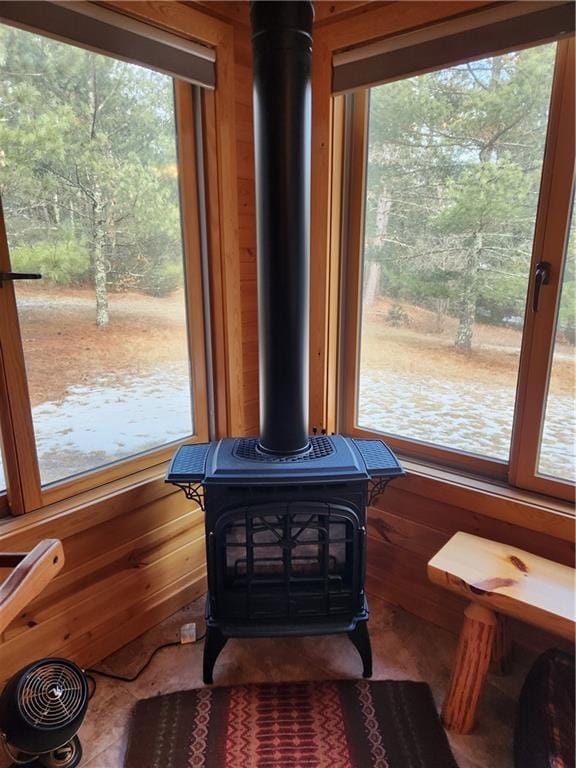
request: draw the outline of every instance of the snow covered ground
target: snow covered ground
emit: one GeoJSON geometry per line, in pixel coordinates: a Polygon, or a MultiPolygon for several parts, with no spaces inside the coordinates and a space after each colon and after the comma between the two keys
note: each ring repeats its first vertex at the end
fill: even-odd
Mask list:
{"type": "Polygon", "coordinates": [[[182,366],[166,366],[145,375],[119,378],[112,376],[102,376],[90,386],[77,386],[69,388],[67,396],[61,402],[46,402],[32,409],[42,484],[45,484],[89,470],[182,438],[193,432],[190,402],[189,372],[182,366]]]}
{"type": "MultiPolygon", "coordinates": [[[[497,385],[488,385],[484,383],[456,382],[432,375],[418,379],[384,371],[371,371],[361,374],[358,414],[360,426],[419,440],[497,459],[507,460],[509,455],[515,392],[497,385]]],[[[575,460],[574,439],[576,424],[573,400],[568,396],[550,396],[542,444],[540,472],[573,480],[575,473],[575,460]]]]}

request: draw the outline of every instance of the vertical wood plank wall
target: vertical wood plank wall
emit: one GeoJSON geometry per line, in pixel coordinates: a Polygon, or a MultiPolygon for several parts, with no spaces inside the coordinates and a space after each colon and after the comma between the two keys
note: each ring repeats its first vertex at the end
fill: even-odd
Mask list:
{"type": "Polygon", "coordinates": [[[236,29],[235,38],[236,88],[237,110],[236,114],[237,140],[239,229],[239,243],[240,263],[244,393],[245,435],[257,435],[259,431],[258,328],[256,273],[255,173],[254,168],[252,98],[252,58],[250,37],[248,28],[244,26],[236,29]]]}
{"type": "Polygon", "coordinates": [[[249,2],[214,2],[210,0],[187,0],[186,5],[198,6],[211,15],[233,24],[234,30],[235,94],[236,104],[236,149],[237,167],[241,304],[242,369],[244,402],[244,426],[242,432],[246,435],[257,435],[259,431],[258,333],[256,265],[255,174],[254,164],[252,96],[252,57],[250,31],[249,2]]]}

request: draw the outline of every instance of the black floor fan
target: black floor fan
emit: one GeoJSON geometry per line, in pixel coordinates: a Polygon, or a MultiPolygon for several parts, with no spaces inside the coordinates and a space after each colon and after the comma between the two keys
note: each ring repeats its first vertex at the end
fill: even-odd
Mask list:
{"type": "Polygon", "coordinates": [[[76,734],[85,716],[89,697],[87,680],[82,670],[70,661],[59,658],[46,658],[26,666],[10,679],[0,696],[0,732],[4,748],[14,765],[32,765],[47,768],[77,768],[82,757],[81,744],[76,734]]]}

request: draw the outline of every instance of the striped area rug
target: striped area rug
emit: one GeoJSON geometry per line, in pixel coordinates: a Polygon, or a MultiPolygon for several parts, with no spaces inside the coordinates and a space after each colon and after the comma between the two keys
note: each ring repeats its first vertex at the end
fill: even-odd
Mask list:
{"type": "Polygon", "coordinates": [[[425,683],[388,681],[328,681],[267,685],[251,685],[217,688],[205,688],[166,695],[138,702],[132,715],[125,768],[457,768],[438,718],[429,687],[425,683]]]}

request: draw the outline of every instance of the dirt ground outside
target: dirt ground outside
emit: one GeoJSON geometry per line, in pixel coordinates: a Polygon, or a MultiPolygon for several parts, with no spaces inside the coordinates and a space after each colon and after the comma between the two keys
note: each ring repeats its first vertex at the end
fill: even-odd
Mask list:
{"type": "MultiPolygon", "coordinates": [[[[361,377],[357,419],[361,426],[503,460],[508,460],[516,390],[521,340],[521,331],[476,323],[471,353],[460,353],[454,345],[458,321],[448,317],[438,318],[434,312],[402,303],[400,315],[404,321],[398,326],[390,322],[390,311],[395,304],[385,298],[379,298],[363,317],[361,341],[361,377]]],[[[540,470],[545,473],[569,479],[575,476],[575,348],[563,342],[556,345],[542,444],[540,470]]]]}
{"type": "Polygon", "coordinates": [[[191,406],[189,362],[183,290],[162,298],[134,292],[109,294],[110,323],[102,329],[95,324],[95,295],[89,287],[75,289],[18,285],[17,298],[42,481],[48,483],[109,463],[184,437],[193,431],[191,406]]]}
{"type": "MultiPolygon", "coordinates": [[[[96,327],[94,295],[92,289],[18,285],[17,296],[42,479],[47,484],[186,436],[192,432],[189,363],[183,291],[160,298],[134,292],[110,294],[110,324],[104,328],[96,327]]],[[[397,327],[389,323],[390,301],[380,298],[364,316],[362,335],[359,425],[502,459],[508,457],[521,336],[518,330],[479,325],[475,328],[472,353],[460,354],[454,347],[456,321],[413,306],[403,305],[403,323],[397,327]]],[[[569,477],[574,474],[574,348],[560,344],[543,438],[543,470],[569,477]]]]}
{"type": "Polygon", "coordinates": [[[178,291],[168,296],[156,297],[134,292],[109,294],[110,324],[100,329],[95,322],[95,297],[91,288],[63,289],[31,286],[22,284],[17,286],[17,300],[25,353],[32,407],[50,401],[61,401],[68,393],[71,386],[89,385],[102,376],[111,376],[119,382],[126,376],[138,376],[156,370],[163,365],[187,360],[187,340],[183,291],[178,291]]]}

